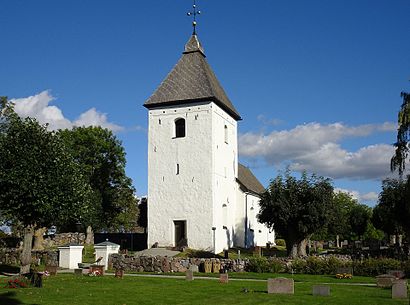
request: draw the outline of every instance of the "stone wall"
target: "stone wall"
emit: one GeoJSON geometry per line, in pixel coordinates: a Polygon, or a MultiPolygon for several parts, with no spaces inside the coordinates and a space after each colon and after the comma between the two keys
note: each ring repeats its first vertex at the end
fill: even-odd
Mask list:
{"type": "Polygon", "coordinates": [[[79,244],[81,245],[85,243],[86,238],[86,234],[77,232],[75,233],[61,233],[49,236],[44,238],[43,246],[48,249],[50,248],[62,246],[69,244],[79,244]]]}
{"type": "MultiPolygon", "coordinates": [[[[51,265],[58,265],[58,251],[32,251],[32,262],[36,265],[40,264],[51,265]]],[[[15,266],[20,264],[20,260],[21,250],[12,248],[2,248],[0,251],[0,264],[11,265],[15,266]]]]}
{"type": "Polygon", "coordinates": [[[244,272],[249,261],[247,260],[239,260],[207,258],[179,258],[155,257],[142,257],[130,256],[119,254],[111,254],[108,263],[109,268],[120,269],[127,271],[146,272],[185,272],[192,266],[197,266],[200,272],[204,272],[206,267],[205,265],[218,266],[216,272],[219,272],[219,269],[225,269],[229,272],[244,272]]]}

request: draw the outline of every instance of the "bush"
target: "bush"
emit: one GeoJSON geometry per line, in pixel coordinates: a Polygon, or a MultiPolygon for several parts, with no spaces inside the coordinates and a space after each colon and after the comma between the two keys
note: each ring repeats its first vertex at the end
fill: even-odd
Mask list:
{"type": "Polygon", "coordinates": [[[305,260],[301,259],[296,259],[291,262],[291,263],[288,267],[288,268],[287,272],[294,273],[301,273],[301,274],[306,272],[306,268],[307,264],[305,260]]]}
{"type": "Polygon", "coordinates": [[[306,262],[305,273],[310,274],[316,274],[316,275],[320,274],[324,274],[326,262],[325,260],[314,256],[311,256],[307,258],[306,262]]]}
{"type": "Polygon", "coordinates": [[[249,262],[247,266],[247,271],[251,272],[264,273],[279,273],[284,271],[285,266],[283,262],[279,260],[275,259],[268,259],[265,257],[254,257],[249,259],[249,262]]]}
{"type": "Polygon", "coordinates": [[[410,278],[410,260],[406,260],[408,261],[404,261],[402,264],[403,271],[405,272],[406,278],[410,278]]]}
{"type": "Polygon", "coordinates": [[[375,259],[371,258],[361,261],[354,261],[353,264],[354,274],[364,276],[375,276],[387,273],[389,269],[390,270],[396,270],[401,268],[401,263],[397,260],[387,258],[383,258],[375,259]]]}
{"type": "Polygon", "coordinates": [[[286,247],[286,243],[284,239],[276,239],[275,241],[277,246],[281,246],[286,247]]]}

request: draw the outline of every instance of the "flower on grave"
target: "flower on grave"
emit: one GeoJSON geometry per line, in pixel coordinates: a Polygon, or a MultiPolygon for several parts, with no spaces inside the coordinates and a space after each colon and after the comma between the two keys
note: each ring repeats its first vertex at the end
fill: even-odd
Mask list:
{"type": "Polygon", "coordinates": [[[339,273],[334,276],[338,279],[352,279],[352,274],[348,273],[339,273]]]}

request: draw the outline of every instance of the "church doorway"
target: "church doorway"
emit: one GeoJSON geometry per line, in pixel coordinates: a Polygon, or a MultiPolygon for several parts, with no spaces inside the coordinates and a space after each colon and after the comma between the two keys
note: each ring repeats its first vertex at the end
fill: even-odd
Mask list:
{"type": "Polygon", "coordinates": [[[174,221],[175,242],[175,246],[178,247],[182,247],[187,246],[186,229],[186,221],[174,221]]]}

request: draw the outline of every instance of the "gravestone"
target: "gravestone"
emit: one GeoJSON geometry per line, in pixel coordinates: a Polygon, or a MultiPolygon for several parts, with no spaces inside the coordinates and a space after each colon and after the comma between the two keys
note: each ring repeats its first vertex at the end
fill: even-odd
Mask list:
{"type": "Polygon", "coordinates": [[[212,269],[212,262],[209,261],[205,261],[204,264],[204,272],[207,273],[211,273],[212,269]]]}
{"type": "Polygon", "coordinates": [[[405,275],[404,271],[400,270],[389,270],[387,273],[387,274],[395,276],[398,279],[402,279],[406,276],[405,275]]]}
{"type": "Polygon", "coordinates": [[[393,283],[396,279],[396,277],[392,275],[388,274],[386,274],[382,275],[376,276],[376,279],[377,287],[384,288],[388,288],[392,287],[393,283]]]}
{"type": "Polygon", "coordinates": [[[314,287],[313,285],[313,290],[312,294],[315,296],[330,296],[330,287],[325,285],[315,285],[314,287]]]}
{"type": "Polygon", "coordinates": [[[221,268],[221,266],[220,262],[218,262],[214,261],[213,264],[212,269],[213,273],[219,273],[221,268]]]}
{"type": "Polygon", "coordinates": [[[196,265],[192,265],[189,267],[189,271],[190,270],[195,273],[195,272],[199,272],[199,267],[196,265]]]}
{"type": "Polygon", "coordinates": [[[192,281],[194,278],[193,271],[191,270],[187,270],[186,273],[186,281],[192,281]]]}
{"type": "Polygon", "coordinates": [[[75,268],[77,269],[74,269],[74,274],[77,275],[82,275],[83,274],[82,271],[84,269],[79,268],[75,268]]]}
{"type": "Polygon", "coordinates": [[[392,298],[395,299],[395,298],[406,299],[407,297],[407,280],[396,280],[393,282],[392,289],[392,298]]]}
{"type": "Polygon", "coordinates": [[[268,293],[269,294],[294,294],[294,281],[293,279],[283,278],[275,278],[273,279],[268,279],[267,283],[268,293]]]}
{"type": "Polygon", "coordinates": [[[229,278],[228,273],[220,273],[219,282],[222,283],[227,284],[229,282],[229,278]]]}
{"type": "Polygon", "coordinates": [[[353,271],[352,267],[339,267],[338,269],[337,267],[336,273],[339,274],[349,274],[353,275],[353,271]]]}

